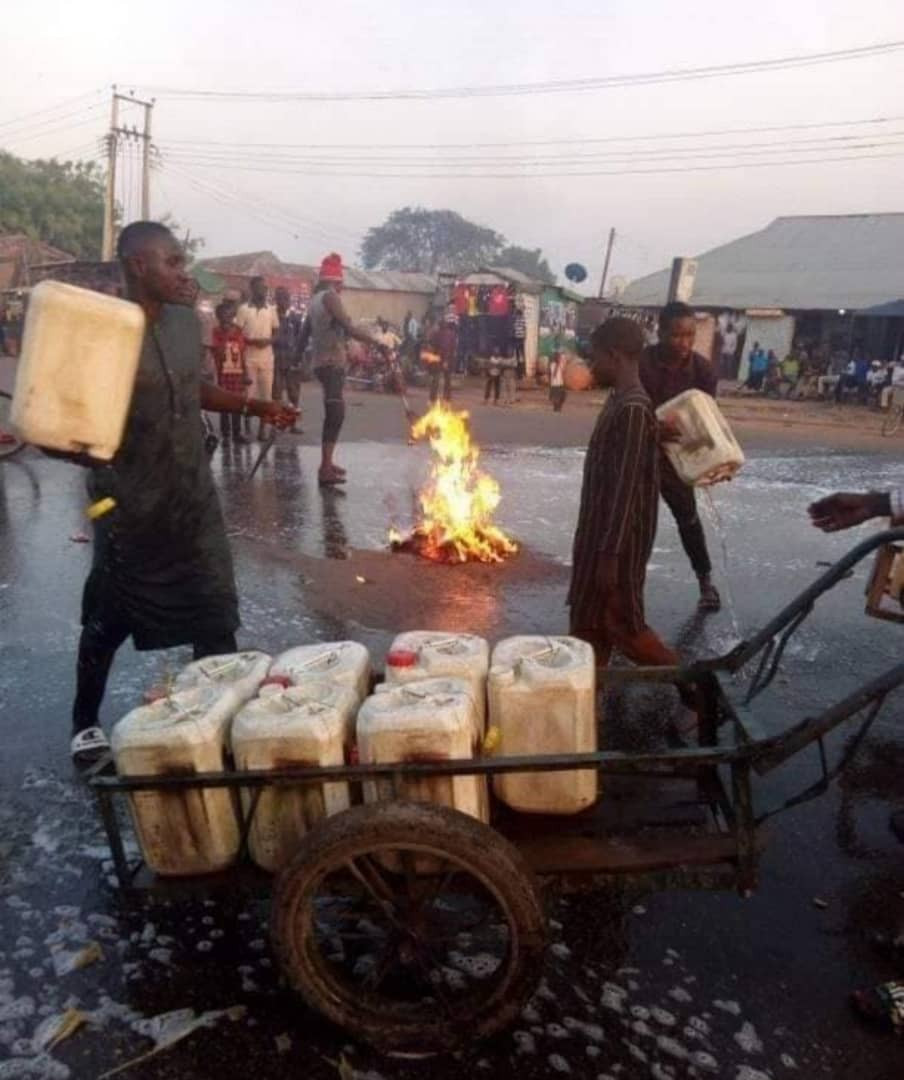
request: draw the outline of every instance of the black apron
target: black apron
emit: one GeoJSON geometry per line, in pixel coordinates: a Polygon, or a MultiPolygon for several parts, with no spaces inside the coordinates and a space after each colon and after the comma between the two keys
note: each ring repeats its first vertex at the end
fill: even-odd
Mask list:
{"type": "Polygon", "coordinates": [[[166,304],[157,322],[147,329],[122,445],[110,465],[90,471],[87,488],[93,501],[112,494],[117,507],[94,523],[94,562],[83,593],[82,624],[93,620],[127,629],[139,650],[167,648],[233,633],[240,624],[233,569],[223,518],[204,446],[200,404],[200,326],[192,309],[166,304]]]}

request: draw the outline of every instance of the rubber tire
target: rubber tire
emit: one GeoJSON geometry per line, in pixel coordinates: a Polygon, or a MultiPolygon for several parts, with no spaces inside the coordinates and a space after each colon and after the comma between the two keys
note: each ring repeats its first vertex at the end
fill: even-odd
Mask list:
{"type": "Polygon", "coordinates": [[[895,406],[891,405],[889,409],[888,415],[884,418],[881,431],[883,435],[889,437],[895,434],[900,428],[904,414],[904,406],[895,406]]]}
{"type": "Polygon", "coordinates": [[[275,885],[271,923],[275,952],[289,981],[311,1007],[353,1035],[385,1052],[446,1052],[495,1034],[515,1021],[536,988],[542,969],[546,946],[547,927],[542,901],[533,874],[518,851],[496,831],[471,817],[440,805],[397,801],[358,806],[331,817],[305,836],[293,860],[280,872],[275,885]],[[444,1018],[426,1022],[386,1018],[365,1007],[365,999],[350,1001],[338,996],[306,956],[307,937],[297,910],[325,868],[393,841],[425,845],[454,856],[489,886],[508,910],[510,925],[510,974],[479,1014],[454,1027],[444,1018]]]}

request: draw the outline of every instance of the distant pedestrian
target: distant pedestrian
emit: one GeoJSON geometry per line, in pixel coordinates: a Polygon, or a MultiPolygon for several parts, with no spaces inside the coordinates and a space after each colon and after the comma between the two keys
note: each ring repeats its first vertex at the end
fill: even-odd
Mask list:
{"type": "Polygon", "coordinates": [[[729,321],[722,336],[721,345],[721,377],[728,379],[733,378],[735,374],[735,361],[738,343],[738,335],[733,323],[729,321]]]}
{"type": "MultiPolygon", "coordinates": [[[[257,276],[250,280],[250,300],[240,305],[236,315],[236,324],[243,333],[246,347],[245,362],[253,396],[266,400],[272,399],[275,373],[274,338],[279,329],[279,320],[276,308],[267,301],[267,284],[263,277],[257,276]]],[[[260,421],[258,428],[258,438],[264,440],[264,422],[260,421]]]]}
{"type": "Polygon", "coordinates": [[[524,379],[526,371],[525,362],[526,322],[522,301],[516,301],[512,319],[512,336],[511,345],[516,363],[517,378],[519,382],[524,379]]]}
{"type": "Polygon", "coordinates": [[[429,344],[439,360],[431,369],[430,402],[442,400],[447,402],[451,400],[451,377],[457,359],[458,341],[458,319],[453,305],[449,304],[441,321],[434,328],[429,344]]]}
{"type": "MultiPolygon", "coordinates": [[[[245,340],[241,329],[235,324],[236,306],[233,301],[225,300],[218,305],[215,312],[217,321],[211,333],[211,349],[216,372],[216,383],[222,389],[235,395],[245,395],[249,391],[245,361],[245,340]]],[[[242,414],[237,412],[228,413],[224,412],[220,414],[221,437],[225,443],[231,439],[237,444],[248,442],[242,433],[242,414]]]]}
{"type": "MultiPolygon", "coordinates": [[[[292,310],[290,295],[286,288],[278,287],[275,291],[275,302],[278,324],[273,343],[275,363],[273,397],[277,401],[282,401],[284,396],[288,398],[289,403],[298,410],[300,406],[301,386],[301,357],[298,352],[302,321],[298,313],[292,310]]],[[[292,433],[298,433],[298,426],[293,424],[292,433]]]]}
{"type": "Polygon", "coordinates": [[[488,404],[492,393],[494,406],[499,404],[501,385],[501,375],[502,369],[500,357],[494,355],[487,361],[484,403],[488,404]]]}
{"type": "Polygon", "coordinates": [[[758,393],[762,390],[768,367],[768,357],[758,342],[754,342],[749,358],[749,367],[748,378],[744,387],[758,393]]]}
{"type": "Polygon", "coordinates": [[[517,361],[509,350],[502,358],[501,376],[502,390],[502,403],[507,406],[515,404],[516,400],[517,370],[517,361]]]}
{"type": "Polygon", "coordinates": [[[567,392],[565,384],[565,361],[562,352],[558,351],[551,356],[549,367],[549,395],[555,412],[561,412],[566,398],[567,392]]]}

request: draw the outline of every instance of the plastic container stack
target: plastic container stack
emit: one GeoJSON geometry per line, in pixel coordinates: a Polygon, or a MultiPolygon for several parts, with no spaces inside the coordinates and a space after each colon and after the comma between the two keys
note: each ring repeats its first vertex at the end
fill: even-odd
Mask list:
{"type": "Polygon", "coordinates": [[[486,687],[489,664],[489,646],[485,639],[471,634],[451,634],[440,631],[417,631],[400,634],[394,641],[386,659],[386,683],[392,685],[404,685],[432,678],[458,678],[467,683],[471,690],[479,725],[478,734],[481,738],[485,729],[486,706],[486,687]]]}
{"type": "Polygon", "coordinates": [[[43,447],[75,453],[85,453],[98,460],[110,461],[120,446],[131,401],[145,330],[145,316],[138,304],[59,282],[43,281],[31,291],[10,416],[12,423],[24,440],[43,447]]]}
{"type": "Polygon", "coordinates": [[[362,645],[351,640],[331,643],[321,643],[293,648],[281,654],[275,658],[270,669],[270,678],[284,678],[294,685],[299,685],[309,679],[325,679],[354,691],[360,704],[370,691],[371,662],[368,650],[362,645]]]}
{"type": "MultiPolygon", "coordinates": [[[[231,740],[235,764],[239,770],[253,770],[338,765],[345,763],[352,741],[358,701],[355,691],[324,679],[312,679],[283,690],[276,686],[263,686],[259,697],[246,704],[234,721],[231,740]]],[[[256,863],[271,873],[284,865],[296,851],[299,840],[321,819],[350,807],[349,785],[345,782],[290,785],[268,786],[261,791],[249,832],[249,852],[256,863]]],[[[242,798],[246,814],[252,802],[252,792],[243,790],[242,798]]]]}
{"type": "MultiPolygon", "coordinates": [[[[175,693],[129,712],[113,729],[111,743],[118,775],[187,776],[198,773],[223,771],[225,765],[230,724],[241,704],[233,687],[211,684],[175,693]]],[[[159,875],[175,876],[212,873],[228,867],[238,856],[240,839],[234,792],[225,788],[180,788],[167,791],[135,791],[130,798],[137,836],[147,865],[159,875]]]]}
{"type": "Polygon", "coordinates": [[[673,421],[681,432],[680,440],[663,443],[668,458],[678,474],[688,485],[707,486],[733,478],[745,461],[743,452],[714,398],[700,390],[689,390],[662,404],[656,411],[657,418],[673,421]]]}
{"type": "MultiPolygon", "coordinates": [[[[493,651],[488,684],[490,724],[500,732],[499,756],[512,756],[594,752],[598,744],[596,710],[596,670],[593,649],[589,644],[571,637],[514,636],[499,643],[493,651]]],[[[494,777],[494,793],[511,808],[522,812],[544,814],[574,814],[593,804],[598,795],[598,774],[594,769],[558,772],[502,774],[494,777]]]]}

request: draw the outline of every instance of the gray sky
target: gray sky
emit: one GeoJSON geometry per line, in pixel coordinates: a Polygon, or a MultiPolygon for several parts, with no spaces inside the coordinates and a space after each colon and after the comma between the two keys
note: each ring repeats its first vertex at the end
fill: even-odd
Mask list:
{"type": "MultiPolygon", "coordinates": [[[[196,102],[158,92],[153,125],[164,154],[153,183],[153,215],[168,211],[207,241],[206,255],[270,248],[287,260],[314,262],[333,247],[354,262],[361,234],[400,205],[446,206],[502,232],[513,242],[543,248],[558,273],[568,261],[583,262],[597,282],[609,225],[618,229],[612,272],[631,277],[659,268],[674,254],[692,254],[760,227],[779,214],[902,211],[901,180],[904,161],[904,102],[901,52],[868,59],[727,78],[553,95],[396,102],[196,102]],[[297,161],[243,148],[252,143],[309,144],[477,143],[662,134],[900,116],[903,120],[865,128],[888,144],[849,161],[640,175],[490,179],[305,175],[297,161]],[[272,222],[275,206],[299,219],[293,224],[272,222]]],[[[119,0],[45,0],[40,4],[16,4],[4,13],[5,60],[0,101],[0,146],[25,156],[48,156],[91,146],[105,131],[108,86],[254,91],[344,91],[509,84],[635,73],[780,57],[904,39],[904,7],[899,0],[761,0],[756,4],[701,0],[690,7],[658,0],[475,2],[338,2],[316,5],[279,0],[124,3],[119,0]],[[10,124],[20,116],[93,91],[66,110],[10,124]]],[[[655,163],[675,166],[671,147],[737,146],[735,161],[755,163],[783,156],[752,144],[851,134],[852,128],[558,147],[529,152],[557,157],[607,151],[587,171],[650,167],[625,160],[629,153],[666,151],[655,163]]],[[[527,153],[522,148],[459,151],[479,160],[527,153]]],[[[399,170],[365,161],[360,172],[399,170]]],[[[820,143],[811,156],[833,157],[829,144],[820,143]]],[[[422,150],[427,166],[441,155],[422,150]]]]}

